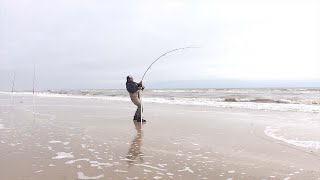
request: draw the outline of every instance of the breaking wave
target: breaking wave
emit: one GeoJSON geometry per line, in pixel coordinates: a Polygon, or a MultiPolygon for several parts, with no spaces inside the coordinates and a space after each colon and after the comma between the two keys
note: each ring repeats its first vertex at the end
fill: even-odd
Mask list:
{"type": "MultiPolygon", "coordinates": [[[[168,104],[185,105],[206,106],[228,108],[236,108],[261,110],[284,111],[307,112],[320,113],[320,89],[169,89],[165,90],[161,89],[162,90],[145,90],[142,94],[144,102],[155,103],[168,104]]],[[[81,98],[94,98],[106,100],[131,101],[125,89],[117,90],[94,90],[51,90],[43,92],[37,92],[37,96],[56,97],[81,98]]],[[[30,92],[20,92],[15,94],[33,94],[30,92]]],[[[9,92],[1,92],[5,94],[9,92]]]]}

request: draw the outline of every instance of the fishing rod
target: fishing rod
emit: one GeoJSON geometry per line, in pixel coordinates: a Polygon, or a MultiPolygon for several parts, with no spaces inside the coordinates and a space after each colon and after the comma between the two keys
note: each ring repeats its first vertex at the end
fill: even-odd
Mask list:
{"type": "MultiPolygon", "coordinates": [[[[196,48],[201,48],[199,47],[190,47],[192,46],[188,47],[177,48],[166,52],[153,61],[144,73],[142,78],[141,81],[142,82],[146,74],[157,61],[168,54],[179,50],[187,49],[196,48]]],[[[143,114],[142,108],[143,110],[142,103],[142,98],[140,95],[141,109],[141,118],[140,116],[141,120],[140,118],[141,122],[141,126],[142,124],[142,112],[143,114]]]]}
{"type": "Polygon", "coordinates": [[[141,81],[143,80],[146,74],[149,70],[150,68],[151,70],[152,65],[156,63],[159,59],[167,55],[168,54],[173,52],[176,51],[184,49],[197,48],[201,48],[199,47],[181,47],[183,48],[178,48],[168,51],[160,56],[155,60],[154,60],[144,73],[142,78],[141,81]]]}

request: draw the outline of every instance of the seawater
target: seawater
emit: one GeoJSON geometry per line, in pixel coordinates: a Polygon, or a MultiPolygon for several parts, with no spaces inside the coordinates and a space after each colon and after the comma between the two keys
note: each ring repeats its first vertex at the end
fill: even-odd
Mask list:
{"type": "MultiPolygon", "coordinates": [[[[168,104],[187,105],[206,106],[230,108],[255,109],[258,110],[283,111],[306,112],[319,113],[320,111],[320,89],[304,89],[298,88],[296,89],[162,89],[146,90],[141,93],[144,102],[168,104]]],[[[52,90],[49,92],[41,92],[40,95],[47,96],[71,97],[86,98],[95,98],[124,101],[129,101],[128,93],[125,89],[111,90],[100,89],[96,90],[52,90]]]]}

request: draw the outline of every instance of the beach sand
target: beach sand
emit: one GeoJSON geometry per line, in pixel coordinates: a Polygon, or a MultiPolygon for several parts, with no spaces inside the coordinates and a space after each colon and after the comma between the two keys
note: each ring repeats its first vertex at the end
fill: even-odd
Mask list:
{"type": "MultiPolygon", "coordinates": [[[[8,94],[0,94],[0,180],[26,179],[47,180],[68,179],[192,179],[295,179],[320,179],[320,152],[316,149],[299,147],[270,137],[265,134],[266,128],[285,121],[310,119],[319,120],[319,114],[313,113],[282,112],[194,106],[190,106],[144,103],[146,124],[134,123],[132,119],[136,107],[130,102],[115,101],[90,98],[71,98],[36,96],[33,104],[33,96],[15,94],[12,102],[8,94]]],[[[319,137],[320,132],[316,131],[309,136],[319,137]]]]}

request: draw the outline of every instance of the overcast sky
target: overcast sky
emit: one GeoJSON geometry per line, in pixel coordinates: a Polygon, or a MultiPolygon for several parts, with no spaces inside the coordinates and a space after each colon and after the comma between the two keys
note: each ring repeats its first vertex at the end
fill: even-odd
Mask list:
{"type": "Polygon", "coordinates": [[[32,89],[33,66],[36,66],[36,89],[115,88],[123,88],[126,76],[131,73],[138,82],[149,64],[164,52],[175,48],[187,46],[198,46],[202,48],[185,50],[170,54],[154,65],[145,77],[145,85],[162,88],[178,86],[185,87],[251,87],[253,83],[257,85],[278,86],[282,83],[291,82],[282,86],[320,86],[320,1],[316,0],[210,0],[206,1],[202,0],[119,0],[115,1],[104,0],[0,0],[0,90],[9,90],[14,73],[16,71],[16,88],[22,90],[32,89]]]}

